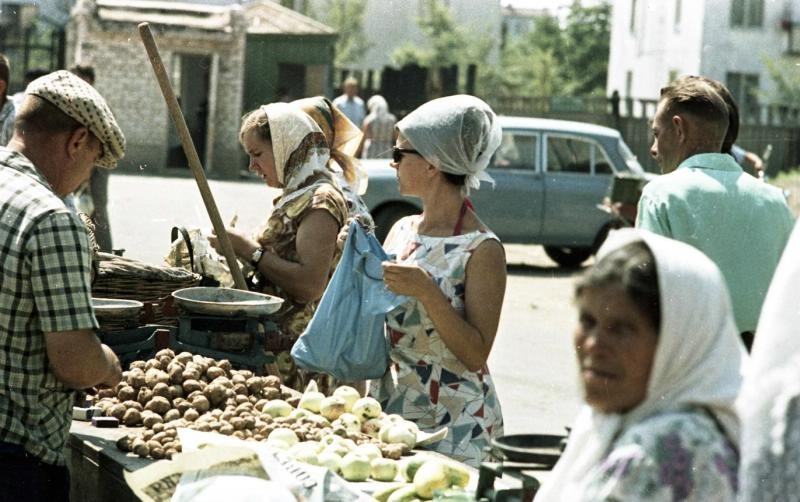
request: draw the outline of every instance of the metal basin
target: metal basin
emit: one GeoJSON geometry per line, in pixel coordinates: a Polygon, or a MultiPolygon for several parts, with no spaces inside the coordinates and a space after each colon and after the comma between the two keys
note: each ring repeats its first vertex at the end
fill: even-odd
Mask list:
{"type": "Polygon", "coordinates": [[[182,308],[190,312],[200,314],[224,316],[246,316],[253,317],[271,314],[279,310],[284,300],[277,297],[260,293],[233,289],[213,287],[194,287],[177,290],[172,294],[177,304],[182,308]]]}
{"type": "Polygon", "coordinates": [[[141,311],[144,306],[143,303],[135,300],[116,299],[96,298],[92,298],[92,304],[94,308],[97,319],[126,319],[137,316],[141,311]]]}
{"type": "Polygon", "coordinates": [[[498,452],[506,459],[513,462],[534,463],[552,467],[557,461],[561,454],[565,441],[565,436],[542,434],[515,434],[502,436],[491,440],[493,449],[498,452]]]}

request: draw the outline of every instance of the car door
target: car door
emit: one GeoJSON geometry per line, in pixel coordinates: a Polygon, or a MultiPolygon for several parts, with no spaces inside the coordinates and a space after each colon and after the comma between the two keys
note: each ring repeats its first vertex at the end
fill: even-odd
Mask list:
{"type": "Polygon", "coordinates": [[[480,190],[470,193],[480,218],[502,239],[519,243],[537,242],[541,231],[543,204],[543,180],[541,166],[541,135],[538,131],[515,130],[505,129],[500,147],[490,161],[487,171],[496,182],[494,189],[484,182],[480,190]]]}
{"type": "Polygon", "coordinates": [[[542,229],[542,244],[563,246],[591,246],[596,236],[609,219],[609,214],[597,207],[606,195],[614,174],[608,156],[600,143],[591,137],[564,133],[545,133],[544,138],[544,221],[542,229]]]}

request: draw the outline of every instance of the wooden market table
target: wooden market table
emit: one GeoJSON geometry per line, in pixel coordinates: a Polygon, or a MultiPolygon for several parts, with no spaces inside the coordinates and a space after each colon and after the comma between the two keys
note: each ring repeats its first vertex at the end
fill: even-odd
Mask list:
{"type": "Polygon", "coordinates": [[[70,470],[71,482],[70,499],[74,502],[134,502],[139,500],[133,493],[125,481],[123,471],[131,472],[151,464],[154,460],[142,458],[119,450],[116,445],[117,439],[129,433],[139,432],[140,428],[101,428],[93,427],[90,422],[72,421],[67,447],[67,462],[70,470]]]}

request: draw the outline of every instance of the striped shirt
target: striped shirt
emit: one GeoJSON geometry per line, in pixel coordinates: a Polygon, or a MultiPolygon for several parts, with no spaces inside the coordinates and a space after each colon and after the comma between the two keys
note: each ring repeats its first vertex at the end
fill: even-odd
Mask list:
{"type": "Polygon", "coordinates": [[[91,304],[90,275],[90,256],[86,230],[77,217],[69,211],[38,170],[23,155],[0,147],[0,261],[3,265],[0,274],[0,442],[18,444],[46,463],[63,465],[65,461],[64,447],[69,434],[73,392],[58,381],[49,367],[46,351],[44,333],[98,328],[91,304]]]}

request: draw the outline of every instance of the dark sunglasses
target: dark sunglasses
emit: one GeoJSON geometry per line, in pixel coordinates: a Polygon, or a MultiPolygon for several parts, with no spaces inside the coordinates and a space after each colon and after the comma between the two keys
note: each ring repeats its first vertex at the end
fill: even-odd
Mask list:
{"type": "Polygon", "coordinates": [[[396,147],[392,147],[392,159],[394,163],[399,164],[402,159],[404,154],[415,154],[420,155],[419,152],[413,149],[408,149],[396,147]]]}

